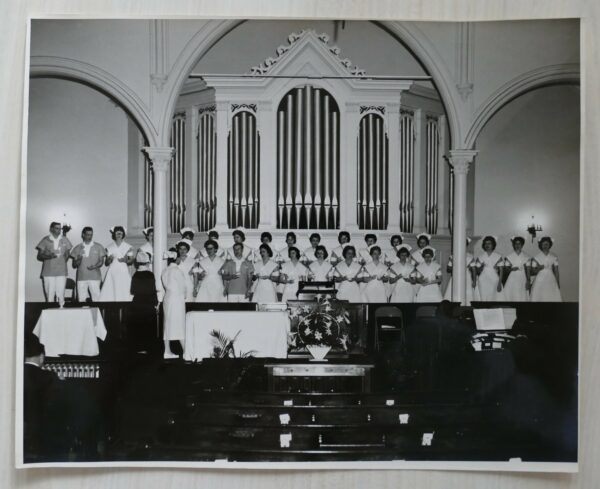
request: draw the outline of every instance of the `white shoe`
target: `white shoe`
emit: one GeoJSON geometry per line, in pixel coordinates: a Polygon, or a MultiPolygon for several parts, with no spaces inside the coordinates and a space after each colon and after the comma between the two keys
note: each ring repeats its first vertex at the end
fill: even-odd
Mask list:
{"type": "Polygon", "coordinates": [[[171,353],[168,353],[166,351],[163,358],[166,359],[174,359],[179,358],[179,356],[175,354],[171,353]]]}

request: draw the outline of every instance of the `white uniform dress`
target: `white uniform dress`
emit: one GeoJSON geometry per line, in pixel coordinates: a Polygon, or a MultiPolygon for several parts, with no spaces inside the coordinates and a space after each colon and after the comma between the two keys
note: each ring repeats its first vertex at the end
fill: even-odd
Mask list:
{"type": "Polygon", "coordinates": [[[525,272],[525,264],[530,260],[529,256],[522,252],[518,254],[514,252],[506,257],[505,262],[506,266],[511,268],[516,267],[519,269],[515,271],[511,270],[510,272],[504,288],[504,294],[507,301],[522,302],[529,301],[529,293],[526,289],[527,278],[525,272]]]}
{"type": "Polygon", "coordinates": [[[126,256],[133,256],[133,249],[129,244],[124,241],[118,246],[113,241],[106,249],[107,256],[113,256],[113,260],[107,270],[102,285],[99,298],[99,302],[112,301],[132,301],[132,295],[130,294],[131,284],[131,277],[128,264],[117,260],[126,256]]]}
{"type": "MultiPolygon", "coordinates": [[[[467,285],[466,296],[466,306],[470,305],[472,301],[480,301],[479,291],[477,287],[477,281],[474,289],[472,286],[472,278],[471,271],[474,266],[474,256],[470,253],[466,253],[466,261],[467,265],[466,272],[466,281],[467,285]]],[[[451,277],[447,284],[444,296],[444,300],[452,301],[452,277],[451,277]]],[[[449,261],[449,265],[453,267],[453,258],[454,257],[450,256],[449,261]]]]}
{"type": "MultiPolygon", "coordinates": [[[[345,300],[357,303],[361,302],[361,292],[358,283],[354,280],[345,280],[340,282],[336,298],[341,300],[345,300]]],[[[348,266],[345,261],[338,264],[335,268],[335,276],[341,276],[350,279],[354,279],[361,270],[362,266],[355,262],[348,266]]]]}
{"type": "MultiPolygon", "coordinates": [[[[344,260],[343,255],[343,251],[346,247],[351,245],[351,243],[344,243],[332,249],[330,261],[333,263],[336,263],[344,260]]],[[[356,261],[356,256],[354,260],[356,261]]]]}
{"type": "Polygon", "coordinates": [[[391,285],[391,291],[390,303],[410,303],[414,302],[415,296],[415,290],[412,284],[403,279],[409,279],[415,268],[408,258],[405,264],[400,263],[399,261],[393,265],[388,272],[388,277],[394,278],[399,275],[401,278],[391,285]]]}
{"type": "Polygon", "coordinates": [[[322,282],[330,280],[331,274],[333,267],[328,261],[324,260],[320,265],[318,261],[314,261],[310,264],[309,269],[313,276],[313,280],[318,282],[322,282]]]}
{"type": "Polygon", "coordinates": [[[222,258],[215,256],[214,259],[206,258],[201,259],[198,263],[200,272],[204,271],[205,273],[200,285],[195,302],[224,302],[224,286],[222,276],[220,272],[225,262],[222,258]]]}
{"type": "Polygon", "coordinates": [[[365,285],[362,291],[362,297],[364,302],[373,303],[387,303],[388,299],[388,295],[386,290],[385,283],[382,281],[383,277],[387,275],[388,270],[386,266],[381,262],[377,265],[372,261],[366,264],[363,271],[363,277],[372,277],[372,279],[364,284],[365,285]]]}
{"type": "Polygon", "coordinates": [[[261,258],[261,261],[254,263],[254,274],[258,277],[253,286],[253,291],[252,302],[262,304],[273,303],[277,302],[275,283],[270,278],[271,275],[275,276],[274,272],[278,270],[278,266],[272,259],[264,263],[261,258]]]}
{"type": "MultiPolygon", "coordinates": [[[[420,303],[440,302],[442,298],[440,287],[438,283],[432,283],[424,285],[422,283],[415,298],[415,302],[420,303]]],[[[442,276],[441,266],[436,262],[431,261],[430,265],[424,262],[416,267],[416,271],[426,279],[432,281],[442,276]]]]}
{"type": "Polygon", "coordinates": [[[190,272],[196,263],[195,259],[192,255],[188,254],[185,259],[177,265],[183,273],[186,279],[186,296],[185,294],[186,301],[194,301],[193,292],[194,286],[193,277],[190,272]]]}
{"type": "Polygon", "coordinates": [[[185,320],[186,312],[185,305],[187,289],[187,279],[184,273],[177,264],[172,263],[163,271],[161,279],[165,292],[163,299],[163,310],[164,314],[163,335],[163,340],[178,340],[183,341],[185,337],[185,320]]]}
{"type": "Polygon", "coordinates": [[[505,301],[504,291],[498,292],[497,291],[499,276],[495,268],[502,256],[495,252],[489,254],[485,252],[478,257],[476,263],[477,267],[481,269],[481,272],[478,277],[478,287],[481,301],[505,301]]]}
{"type": "Polygon", "coordinates": [[[558,259],[556,255],[549,253],[547,255],[542,252],[535,256],[532,264],[534,268],[538,265],[545,267],[537,273],[532,286],[531,297],[531,302],[562,302],[562,297],[556,278],[552,269],[553,266],[558,266],[558,259]]]}
{"type": "Polygon", "coordinates": [[[293,283],[284,283],[283,291],[282,302],[286,302],[289,300],[297,300],[298,282],[305,279],[308,273],[308,268],[298,261],[295,265],[290,261],[282,264],[281,269],[281,273],[285,275],[287,280],[293,280],[293,283]]]}
{"type": "Polygon", "coordinates": [[[317,259],[315,255],[315,250],[312,246],[302,251],[301,261],[307,266],[313,262],[315,262],[317,259]]]}

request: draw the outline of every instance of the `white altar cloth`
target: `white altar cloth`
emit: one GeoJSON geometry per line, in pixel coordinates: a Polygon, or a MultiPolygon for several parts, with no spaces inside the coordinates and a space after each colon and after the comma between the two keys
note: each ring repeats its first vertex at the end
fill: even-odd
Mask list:
{"type": "Polygon", "coordinates": [[[217,340],[209,333],[213,330],[218,331],[227,338],[232,339],[238,335],[234,343],[234,352],[236,357],[249,352],[255,357],[287,358],[287,339],[289,328],[289,320],[287,312],[222,311],[206,312],[194,311],[186,313],[186,332],[184,348],[184,359],[190,361],[198,360],[211,357],[214,346],[218,344],[217,340]]]}
{"type": "Polygon", "coordinates": [[[62,354],[88,356],[95,356],[99,354],[98,343],[97,339],[105,340],[107,333],[105,324],[98,308],[67,308],[63,309],[47,309],[43,310],[33,331],[45,348],[45,355],[51,357],[56,357],[62,354]]]}

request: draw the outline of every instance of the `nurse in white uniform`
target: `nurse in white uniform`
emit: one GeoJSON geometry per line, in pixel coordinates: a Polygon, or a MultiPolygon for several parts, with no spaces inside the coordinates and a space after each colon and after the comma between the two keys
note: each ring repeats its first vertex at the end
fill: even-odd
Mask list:
{"type": "Polygon", "coordinates": [[[182,239],[176,243],[175,247],[178,255],[177,265],[182,271],[186,279],[186,301],[193,301],[195,292],[194,283],[194,276],[197,260],[192,255],[193,251],[190,252],[192,245],[191,241],[187,239],[182,239]]]}
{"type": "Polygon", "coordinates": [[[410,247],[407,245],[401,245],[397,252],[397,262],[392,265],[388,271],[387,276],[387,281],[391,288],[391,292],[390,303],[410,303],[414,302],[415,294],[415,290],[413,286],[415,282],[414,275],[415,268],[410,258],[410,247]]]}
{"type": "MultiPolygon", "coordinates": [[[[340,231],[338,235],[338,240],[339,246],[334,248],[331,253],[330,261],[335,268],[336,265],[344,260],[343,254],[344,248],[350,245],[350,234],[346,231],[340,231]]],[[[356,255],[356,251],[354,254],[356,255]]]]}
{"type": "Polygon", "coordinates": [[[124,241],[127,232],[123,226],[114,226],[110,231],[114,242],[107,246],[106,251],[105,264],[108,268],[105,275],[99,297],[99,302],[116,301],[132,301],[132,296],[130,292],[131,286],[131,278],[129,266],[133,264],[135,258],[133,248],[129,244],[124,241]]]}
{"type": "Polygon", "coordinates": [[[222,276],[222,268],[225,262],[223,258],[217,256],[218,245],[215,241],[209,240],[205,242],[204,247],[208,255],[207,257],[200,260],[197,264],[197,278],[201,281],[199,285],[195,301],[198,302],[224,302],[224,286],[222,276]]]}
{"type": "Polygon", "coordinates": [[[275,285],[276,275],[278,272],[278,266],[276,262],[272,260],[273,252],[269,245],[263,243],[259,246],[260,260],[254,263],[254,273],[253,277],[254,283],[252,287],[253,292],[252,301],[259,304],[265,304],[277,302],[276,290],[275,285]]]}
{"type": "Polygon", "coordinates": [[[288,255],[289,261],[282,264],[281,266],[279,278],[280,283],[283,284],[282,298],[282,302],[286,302],[289,300],[298,300],[297,296],[299,281],[306,281],[309,273],[308,268],[299,261],[300,255],[299,249],[293,246],[288,249],[288,255]]]}
{"type": "Polygon", "coordinates": [[[311,264],[316,261],[316,253],[317,249],[320,245],[321,237],[318,233],[312,233],[309,238],[311,245],[310,247],[305,249],[302,255],[301,260],[307,267],[311,264]]]}
{"type": "Polygon", "coordinates": [[[317,245],[315,252],[315,256],[316,260],[311,263],[309,267],[310,273],[313,280],[317,282],[323,282],[331,280],[331,273],[333,269],[331,265],[327,260],[328,254],[326,248],[321,245],[317,245]]]}
{"type": "Polygon", "coordinates": [[[522,236],[513,236],[511,240],[513,252],[506,256],[504,260],[504,266],[509,274],[504,287],[504,294],[507,301],[516,302],[522,302],[529,301],[530,283],[530,271],[531,257],[522,251],[525,241],[522,236]]]}
{"type": "Polygon", "coordinates": [[[420,303],[441,302],[442,298],[440,287],[442,276],[442,272],[441,267],[438,263],[434,261],[434,250],[430,247],[424,247],[422,251],[423,262],[416,267],[415,274],[416,281],[421,285],[414,301],[420,303]]]}
{"type": "Polygon", "coordinates": [[[487,236],[483,238],[482,247],[484,252],[476,258],[475,263],[478,276],[478,287],[481,301],[504,301],[505,299],[503,291],[502,280],[503,267],[504,261],[502,256],[494,251],[497,244],[497,239],[493,236],[487,236]]]}
{"type": "Polygon", "coordinates": [[[193,242],[195,235],[195,231],[190,227],[185,227],[180,230],[181,239],[190,241],[190,249],[188,255],[193,259],[199,258],[199,250],[193,246],[193,242]]]}
{"type": "Polygon", "coordinates": [[[362,271],[362,267],[355,260],[356,249],[351,245],[347,245],[343,251],[343,256],[344,260],[337,265],[332,273],[334,281],[339,284],[337,295],[337,299],[344,300],[351,302],[357,303],[361,302],[361,294],[358,282],[359,275],[362,271]]]}
{"type": "Polygon", "coordinates": [[[183,344],[185,337],[185,319],[186,311],[185,306],[187,287],[187,277],[178,265],[179,258],[177,252],[173,249],[168,254],[168,265],[162,274],[161,279],[165,292],[162,303],[164,316],[163,331],[163,338],[165,347],[164,356],[165,359],[177,358],[177,355],[173,354],[170,348],[170,341],[179,341],[183,344]]]}
{"type": "Polygon", "coordinates": [[[365,285],[362,291],[363,301],[369,303],[387,303],[388,297],[385,285],[384,279],[387,275],[388,269],[386,265],[380,261],[381,253],[380,246],[374,245],[370,249],[370,255],[371,261],[363,266],[363,272],[362,281],[365,285]]]}
{"type": "Polygon", "coordinates": [[[535,275],[535,279],[532,286],[531,297],[531,302],[561,302],[562,298],[560,290],[560,283],[558,263],[558,257],[550,251],[554,243],[552,237],[544,236],[538,242],[540,252],[531,260],[532,270],[535,275]]]}

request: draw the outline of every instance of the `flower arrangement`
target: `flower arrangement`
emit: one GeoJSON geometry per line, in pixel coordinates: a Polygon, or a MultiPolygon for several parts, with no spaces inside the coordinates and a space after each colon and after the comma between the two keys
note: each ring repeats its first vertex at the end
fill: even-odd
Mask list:
{"type": "Polygon", "coordinates": [[[317,301],[312,305],[293,306],[290,311],[290,318],[296,325],[290,336],[290,346],[295,347],[324,346],[334,349],[348,350],[349,344],[349,336],[348,327],[350,323],[349,315],[342,304],[327,297],[317,296],[317,301]]]}

